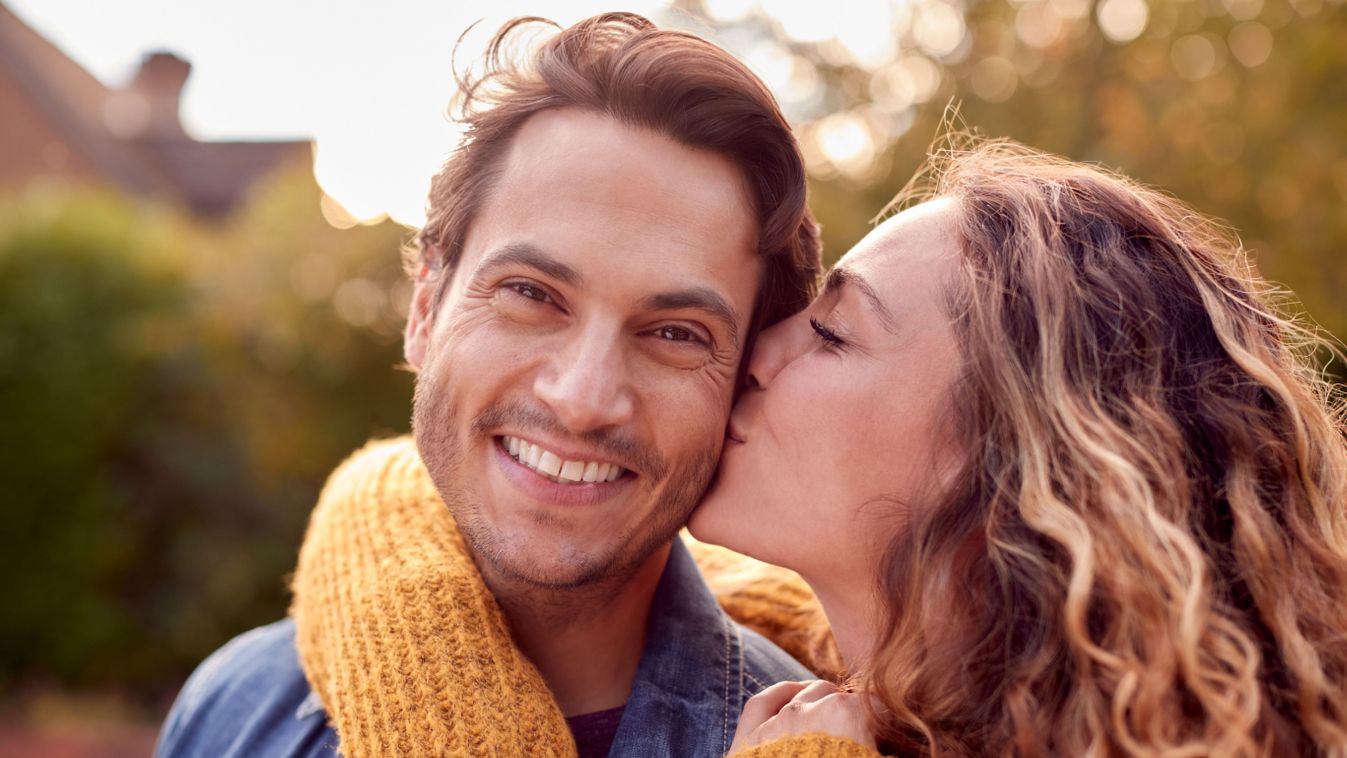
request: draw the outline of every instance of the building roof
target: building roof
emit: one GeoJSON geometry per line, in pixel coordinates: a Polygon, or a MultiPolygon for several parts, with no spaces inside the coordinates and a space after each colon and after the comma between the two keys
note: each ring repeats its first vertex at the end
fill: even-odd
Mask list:
{"type": "MultiPolygon", "coordinates": [[[[7,96],[23,100],[8,107],[25,109],[89,169],[83,178],[99,181],[138,195],[158,197],[183,203],[201,215],[219,215],[232,209],[256,181],[284,164],[312,158],[308,141],[207,142],[194,140],[182,130],[178,109],[182,88],[190,72],[190,63],[167,51],[150,52],[143,58],[140,70],[124,88],[110,89],[0,3],[0,79],[11,84],[7,96]]],[[[0,151],[0,182],[12,184],[34,178],[41,173],[12,148],[0,151]],[[4,166],[6,160],[23,166],[4,166]]],[[[60,169],[47,169],[46,173],[60,173],[60,169]]]]}

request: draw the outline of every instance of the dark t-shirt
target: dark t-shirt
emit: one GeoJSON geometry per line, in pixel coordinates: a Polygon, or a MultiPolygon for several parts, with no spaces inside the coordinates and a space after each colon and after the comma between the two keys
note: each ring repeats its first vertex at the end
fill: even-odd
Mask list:
{"type": "Polygon", "coordinates": [[[624,711],[625,705],[611,709],[572,717],[566,719],[577,745],[579,758],[604,758],[608,755],[624,711]]]}

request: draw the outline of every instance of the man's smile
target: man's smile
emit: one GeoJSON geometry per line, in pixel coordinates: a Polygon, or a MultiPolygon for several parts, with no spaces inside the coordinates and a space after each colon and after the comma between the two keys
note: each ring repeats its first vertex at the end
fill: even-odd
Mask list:
{"type": "Polygon", "coordinates": [[[627,492],[637,479],[636,474],[614,463],[571,454],[568,458],[522,438],[501,435],[493,438],[491,447],[498,468],[512,487],[532,500],[546,505],[565,506],[586,506],[609,502],[627,492]],[[568,462],[572,464],[566,472],[573,476],[577,464],[582,464],[579,482],[559,475],[568,462]],[[590,464],[594,464],[595,480],[584,481],[584,475],[590,464]],[[606,476],[617,476],[612,480],[596,478],[606,466],[606,476]],[[512,454],[509,447],[511,439],[517,451],[512,454]],[[524,453],[521,461],[520,450],[524,453]],[[547,473],[555,469],[557,473],[547,473]]]}
{"type": "Polygon", "coordinates": [[[535,442],[516,436],[502,435],[496,439],[516,461],[550,480],[561,483],[613,482],[626,474],[627,470],[618,464],[593,457],[576,455],[572,456],[556,452],[535,442]]]}

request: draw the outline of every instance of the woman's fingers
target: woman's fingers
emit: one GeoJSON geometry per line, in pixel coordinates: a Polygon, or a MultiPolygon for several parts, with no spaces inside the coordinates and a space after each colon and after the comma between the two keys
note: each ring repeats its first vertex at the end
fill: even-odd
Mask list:
{"type": "Polygon", "coordinates": [[[835,684],[815,679],[811,682],[782,682],[767,688],[749,700],[740,719],[731,748],[731,754],[774,738],[817,731],[849,737],[863,744],[873,744],[864,712],[855,696],[841,691],[835,684]]]}
{"type": "Polygon", "coordinates": [[[830,682],[822,680],[817,680],[810,683],[791,698],[791,702],[798,703],[806,703],[815,702],[822,699],[828,695],[840,692],[839,688],[830,682]]]}
{"type": "Polygon", "coordinates": [[[810,686],[813,682],[801,682],[785,681],[773,685],[759,692],[747,701],[740,719],[740,728],[748,721],[755,727],[775,715],[785,705],[810,686]]]}
{"type": "Polygon", "coordinates": [[[795,682],[788,681],[775,684],[761,691],[747,701],[737,725],[731,752],[736,752],[746,746],[755,743],[750,740],[752,734],[765,722],[773,717],[798,694],[807,689],[811,682],[795,682]]]}
{"type": "MultiPolygon", "coordinates": [[[[730,754],[771,740],[819,732],[848,738],[864,746],[875,747],[874,736],[870,730],[869,716],[861,698],[850,692],[841,692],[838,688],[822,683],[797,689],[796,694],[772,716],[757,726],[746,728],[741,721],[740,728],[734,735],[734,745],[730,745],[730,754]]],[[[772,695],[778,700],[788,690],[783,688],[772,695]]]]}

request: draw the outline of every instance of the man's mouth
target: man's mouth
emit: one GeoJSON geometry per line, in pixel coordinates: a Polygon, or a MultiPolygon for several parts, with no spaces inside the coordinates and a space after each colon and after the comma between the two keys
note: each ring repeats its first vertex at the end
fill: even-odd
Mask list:
{"type": "Polygon", "coordinates": [[[537,444],[524,439],[507,435],[503,435],[496,438],[503,449],[516,461],[547,479],[564,484],[594,483],[615,481],[627,473],[626,469],[616,464],[602,461],[567,459],[537,444]]]}

